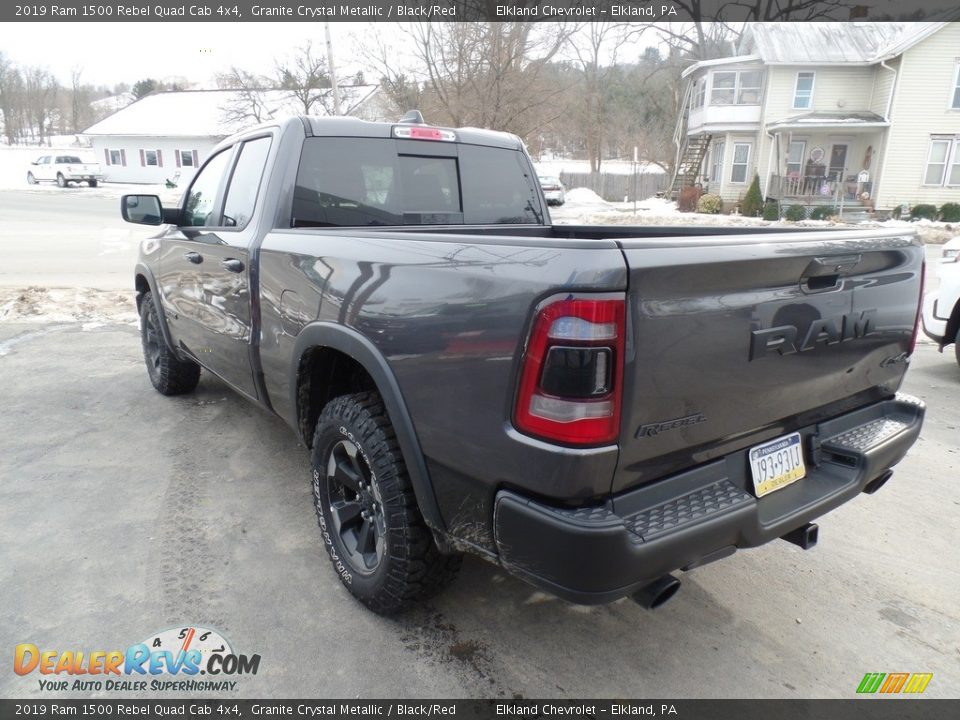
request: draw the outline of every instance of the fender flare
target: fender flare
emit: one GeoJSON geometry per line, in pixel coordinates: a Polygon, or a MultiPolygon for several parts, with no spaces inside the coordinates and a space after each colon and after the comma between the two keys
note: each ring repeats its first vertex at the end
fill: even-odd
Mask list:
{"type": "MultiPolygon", "coordinates": [[[[141,262],[138,262],[135,268],[135,277],[140,274],[145,278],[151,293],[154,298],[160,324],[162,336],[168,348],[176,357],[181,357],[174,344],[169,331],[161,298],[154,275],[148,266],[141,262]]],[[[137,299],[137,305],[138,315],[141,308],[141,303],[142,299],[138,292],[137,299]]]]}
{"type": "MultiPolygon", "coordinates": [[[[334,323],[318,321],[305,325],[296,338],[289,373],[290,402],[294,412],[294,418],[299,417],[300,407],[297,382],[300,363],[303,356],[310,348],[323,347],[339,351],[359,363],[373,380],[383,400],[409,474],[420,511],[428,525],[434,530],[445,534],[446,526],[441,515],[421,447],[399,386],[392,370],[384,357],[372,342],[354,329],[334,323]]],[[[308,442],[301,435],[301,441],[308,442]]],[[[297,427],[298,436],[302,431],[297,427]]]]}

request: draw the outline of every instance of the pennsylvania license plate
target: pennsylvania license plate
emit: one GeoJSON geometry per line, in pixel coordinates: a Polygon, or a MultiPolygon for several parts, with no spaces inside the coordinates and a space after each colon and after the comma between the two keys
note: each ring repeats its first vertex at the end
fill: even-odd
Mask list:
{"type": "Polygon", "coordinates": [[[799,433],[794,433],[754,447],[748,453],[756,496],[761,497],[784,487],[806,476],[801,438],[799,433]]]}

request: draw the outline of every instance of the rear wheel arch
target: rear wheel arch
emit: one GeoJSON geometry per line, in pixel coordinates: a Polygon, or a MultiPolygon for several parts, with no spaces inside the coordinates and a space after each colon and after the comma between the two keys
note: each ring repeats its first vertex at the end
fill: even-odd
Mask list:
{"type": "MultiPolygon", "coordinates": [[[[946,326],[943,339],[941,343],[941,349],[954,342],[960,335],[960,298],[955,304],[946,326]]],[[[958,359],[960,359],[960,348],[958,348],[958,359]]]]}
{"type": "Polygon", "coordinates": [[[298,435],[308,447],[312,442],[317,419],[325,404],[335,397],[359,391],[376,391],[382,399],[399,445],[423,517],[432,529],[442,534],[446,531],[415,429],[396,379],[386,360],[372,342],[356,331],[334,323],[316,322],[304,327],[296,339],[290,371],[291,406],[295,411],[298,435]]]}

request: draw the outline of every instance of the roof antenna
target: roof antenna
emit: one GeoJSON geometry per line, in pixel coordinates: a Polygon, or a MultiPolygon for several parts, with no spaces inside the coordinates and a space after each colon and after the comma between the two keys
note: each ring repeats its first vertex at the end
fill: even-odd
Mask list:
{"type": "Polygon", "coordinates": [[[409,110],[399,121],[400,123],[409,124],[425,124],[424,118],[419,110],[409,110]]]}

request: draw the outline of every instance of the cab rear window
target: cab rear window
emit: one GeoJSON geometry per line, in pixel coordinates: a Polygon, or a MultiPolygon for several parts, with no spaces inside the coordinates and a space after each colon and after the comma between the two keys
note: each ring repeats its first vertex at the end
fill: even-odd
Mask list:
{"type": "Polygon", "coordinates": [[[293,201],[291,225],[295,227],[334,227],[471,224],[536,224],[542,221],[536,187],[523,155],[515,150],[469,145],[446,145],[431,155],[430,143],[411,143],[387,138],[307,138],[302,152],[293,201]]]}

